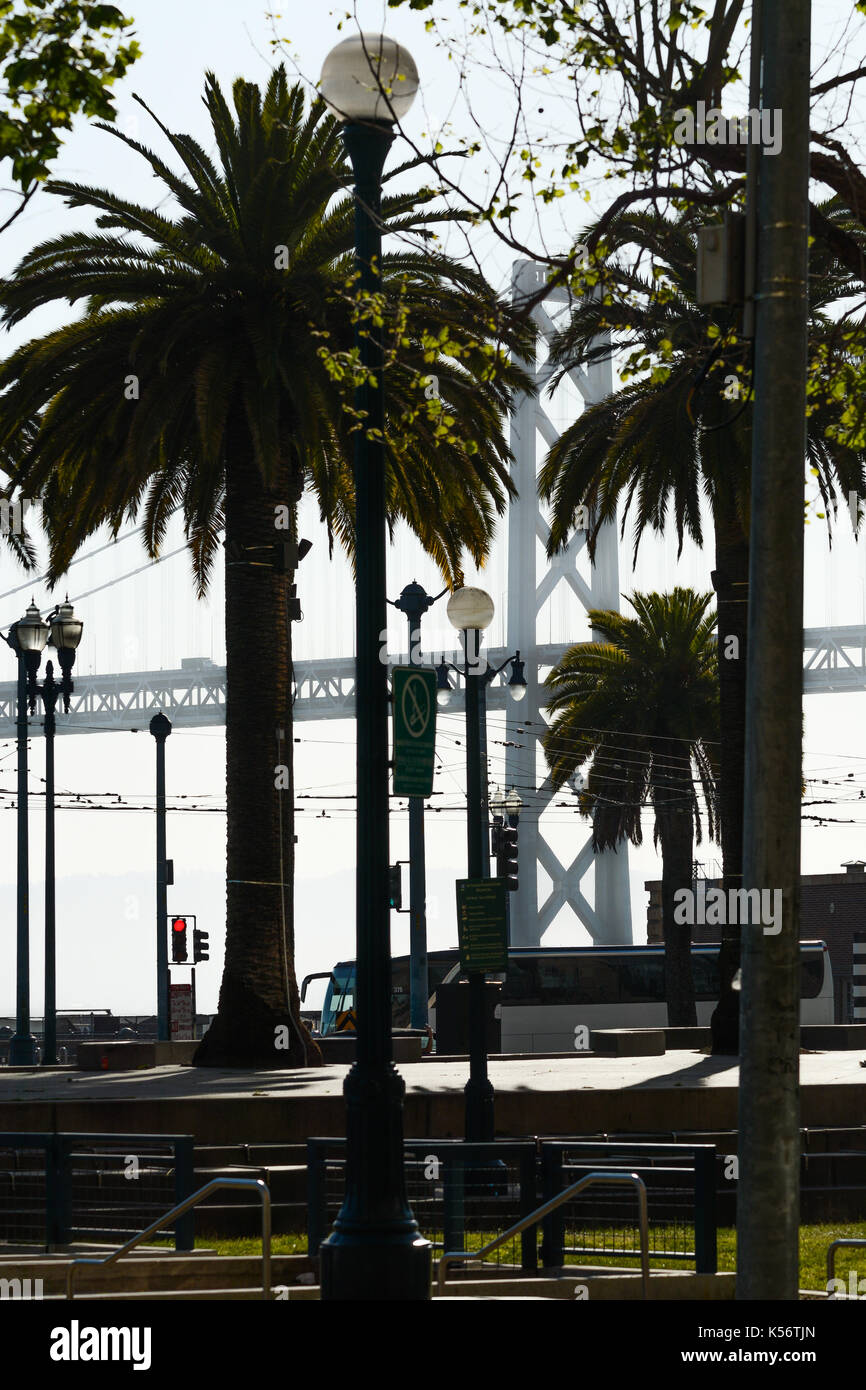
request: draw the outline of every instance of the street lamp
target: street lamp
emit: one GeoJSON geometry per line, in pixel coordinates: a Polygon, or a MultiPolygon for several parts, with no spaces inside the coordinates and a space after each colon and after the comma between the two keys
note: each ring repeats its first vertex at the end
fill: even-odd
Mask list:
{"type": "MultiPolygon", "coordinates": [[[[354,395],[361,425],[355,435],[354,472],[355,491],[357,812],[356,911],[357,950],[356,1059],[344,1083],[347,1140],[345,1198],[331,1234],[321,1247],[321,1298],[366,1300],[373,1289],[384,1300],[427,1300],[430,1295],[431,1245],[421,1237],[406,1198],[403,1165],[403,1102],[406,1088],[392,1060],[390,919],[388,889],[388,705],[387,666],[379,659],[379,635],[386,627],[386,553],[384,364],[381,328],[361,315],[354,334],[364,376],[354,395]]],[[[327,105],[341,120],[344,143],[353,168],[355,187],[355,249],[360,291],[366,299],[381,292],[381,183],[385,159],[394,137],[393,122],[409,110],[419,82],[413,58],[393,40],[381,34],[360,33],[337,45],[325,59],[320,86],[327,105]]]]}
{"type": "MultiPolygon", "coordinates": [[[[71,673],[83,631],[83,622],[76,618],[68,598],[48,615],[49,634],[48,642],[56,651],[62,674],[60,685],[55,682],[53,663],[49,660],[46,667],[46,677],[38,691],[45,711],[44,728],[46,743],[46,804],[45,863],[45,1003],[43,1025],[43,1065],[56,1065],[56,956],[55,933],[55,853],[54,760],[55,710],[58,696],[62,696],[64,713],[68,713],[70,697],[74,689],[71,673]]],[[[31,696],[31,711],[35,710],[35,690],[31,696]]]]}
{"type": "MultiPolygon", "coordinates": [[[[452,698],[448,670],[464,677],[466,688],[466,757],[468,878],[489,878],[488,816],[486,766],[486,691],[488,684],[511,663],[512,673],[508,688],[513,697],[520,699],[526,688],[519,652],[494,669],[480,656],[481,634],[493,620],[495,607],[491,596],[479,588],[467,587],[453,592],[447,606],[448,619],[455,628],[463,633],[465,662],[464,670],[442,661],[437,669],[437,698],[441,705],[452,698]]],[[[470,1141],[491,1142],[494,1138],[494,1091],[488,1078],[484,1012],[485,978],[482,972],[474,971],[469,973],[470,1051],[470,1076],[465,1089],[465,1138],[470,1141]]]]}
{"type": "Polygon", "coordinates": [[[36,1040],[30,1029],[29,954],[29,883],[27,714],[29,697],[34,685],[36,672],[50,629],[42,620],[33,599],[24,616],[14,624],[4,639],[18,658],[17,722],[17,952],[16,1007],[16,1030],[10,1042],[9,1065],[30,1066],[36,1063],[36,1040]]]}
{"type": "MultiPolygon", "coordinates": [[[[424,828],[424,798],[419,796],[409,796],[410,919],[410,1027],[425,1030],[428,1025],[428,975],[426,917],[426,874],[424,828]]],[[[414,580],[402,590],[399,599],[392,601],[394,606],[407,615],[409,642],[409,665],[421,665],[420,627],[422,615],[446,593],[447,589],[432,597],[414,580]]]]}

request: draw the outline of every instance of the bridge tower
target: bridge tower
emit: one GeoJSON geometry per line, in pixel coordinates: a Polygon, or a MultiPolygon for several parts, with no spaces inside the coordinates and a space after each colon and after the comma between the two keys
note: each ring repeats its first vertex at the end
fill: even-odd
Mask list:
{"type": "MultiPolygon", "coordinates": [[[[519,947],[536,946],[562,909],[569,905],[596,944],[629,943],[632,939],[627,845],[594,856],[586,822],[574,820],[581,844],[570,863],[563,865],[546,837],[543,817],[554,798],[539,740],[547,724],[543,713],[541,681],[556,657],[541,645],[540,630],[546,605],[559,584],[565,584],[585,613],[594,608],[619,609],[617,524],[606,524],[600,532],[594,565],[589,565],[585,531],[575,532],[566,549],[549,561],[544,554],[549,528],[537,495],[538,437],[549,448],[559,436],[544,407],[543,391],[552,373],[547,361],[523,364],[537,384],[538,395],[519,395],[511,424],[512,476],[520,496],[508,512],[507,647],[525,659],[526,695],[519,705],[507,705],[505,790],[515,784],[524,799],[519,828],[520,886],[511,901],[511,945],[519,947]],[[539,903],[539,868],[544,870],[552,886],[539,903]],[[591,870],[594,876],[594,901],[591,906],[582,888],[591,870]]],[[[602,399],[612,391],[612,363],[606,358],[586,369],[573,369],[569,376],[587,405],[602,399]]],[[[568,290],[556,287],[532,312],[542,343],[549,344],[568,305],[568,290]]],[[[515,303],[538,291],[546,282],[547,268],[529,261],[517,261],[512,268],[512,293],[515,303]]],[[[577,625],[572,641],[581,638],[577,625]]]]}

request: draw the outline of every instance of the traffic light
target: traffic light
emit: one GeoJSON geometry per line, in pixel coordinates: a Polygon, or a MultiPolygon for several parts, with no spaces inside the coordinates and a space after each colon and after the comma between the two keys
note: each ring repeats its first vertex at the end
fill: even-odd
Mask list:
{"type": "Polygon", "coordinates": [[[402,905],[402,881],[401,866],[397,864],[388,867],[389,909],[400,911],[402,905]]]}
{"type": "Polygon", "coordinates": [[[501,816],[495,816],[493,820],[491,828],[491,854],[497,861],[497,865],[501,853],[502,843],[502,834],[503,822],[501,816]]]}
{"type": "Polygon", "coordinates": [[[512,892],[518,890],[518,831],[516,827],[508,826],[503,826],[500,832],[499,841],[499,851],[497,855],[497,876],[504,879],[507,891],[512,892]]]}
{"type": "Polygon", "coordinates": [[[171,930],[172,963],[186,963],[188,959],[187,937],[188,921],[186,917],[174,917],[170,918],[171,930]]]}
{"type": "Polygon", "coordinates": [[[209,936],[207,932],[200,929],[194,928],[193,933],[193,963],[196,964],[209,959],[209,936]]]}

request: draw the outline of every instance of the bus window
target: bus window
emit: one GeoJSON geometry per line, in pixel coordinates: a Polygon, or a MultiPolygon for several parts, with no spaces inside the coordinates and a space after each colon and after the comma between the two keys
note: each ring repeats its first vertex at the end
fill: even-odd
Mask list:
{"type": "Polygon", "coordinates": [[[693,950],[691,957],[692,973],[696,1002],[714,1002],[718,1000],[719,994],[719,983],[718,952],[697,952],[693,950]]]}
{"type": "Polygon", "coordinates": [[[819,951],[801,951],[801,999],[815,999],[820,995],[824,980],[824,962],[823,953],[819,951]]]}
{"type": "Polygon", "coordinates": [[[622,956],[617,962],[620,988],[620,1002],[625,1003],[665,1002],[664,958],[661,953],[622,956]]]}
{"type": "Polygon", "coordinates": [[[399,1028],[408,1028],[410,1024],[410,995],[409,962],[404,959],[393,959],[392,965],[391,1003],[392,1019],[392,1026],[399,1028]]]}
{"type": "Polygon", "coordinates": [[[321,1034],[325,1036],[335,1031],[338,1017],[354,1008],[354,983],[355,971],[354,962],[343,962],[335,966],[333,972],[333,982],[329,983],[323,1003],[320,1028],[321,1034]]]}
{"type": "Polygon", "coordinates": [[[507,1001],[517,1004],[536,1004],[541,1002],[541,991],[538,976],[537,961],[533,959],[513,959],[509,961],[501,998],[503,1002],[507,1001]]]}

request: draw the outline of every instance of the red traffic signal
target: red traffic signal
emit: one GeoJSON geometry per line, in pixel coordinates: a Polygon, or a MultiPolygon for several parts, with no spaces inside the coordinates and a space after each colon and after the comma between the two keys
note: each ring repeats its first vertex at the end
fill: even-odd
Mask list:
{"type": "Polygon", "coordinates": [[[187,934],[188,926],[188,919],[184,917],[174,917],[170,918],[171,926],[172,963],[186,963],[188,959],[187,934]]]}

